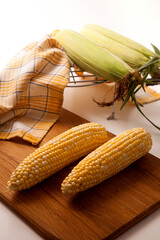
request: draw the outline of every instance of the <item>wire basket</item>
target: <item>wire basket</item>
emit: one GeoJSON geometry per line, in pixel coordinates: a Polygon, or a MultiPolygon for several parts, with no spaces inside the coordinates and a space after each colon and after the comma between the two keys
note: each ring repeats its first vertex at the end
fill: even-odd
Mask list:
{"type": "Polygon", "coordinates": [[[105,83],[109,80],[104,80],[103,78],[103,80],[100,78],[92,74],[85,72],[84,72],[81,70],[76,70],[75,68],[71,67],[70,72],[70,80],[68,84],[67,83],[67,87],[84,87],[91,86],[99,84],[105,83]],[[82,79],[84,80],[79,80],[79,78],[82,79]]]}

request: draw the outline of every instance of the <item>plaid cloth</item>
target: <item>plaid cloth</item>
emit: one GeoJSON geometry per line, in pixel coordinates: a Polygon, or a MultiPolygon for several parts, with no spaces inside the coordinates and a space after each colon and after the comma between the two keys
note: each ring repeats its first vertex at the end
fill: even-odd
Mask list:
{"type": "Polygon", "coordinates": [[[143,105],[144,104],[152,102],[160,99],[160,93],[157,92],[149,87],[145,87],[145,93],[143,90],[138,92],[136,95],[136,100],[143,105]]]}
{"type": "Polygon", "coordinates": [[[0,77],[0,139],[9,139],[18,136],[30,142],[34,145],[38,144],[60,116],[60,113],[63,101],[63,92],[69,80],[70,68],[70,63],[68,58],[59,43],[55,39],[54,34],[45,35],[40,41],[31,43],[23,49],[15,56],[10,61],[2,71],[0,77]]]}

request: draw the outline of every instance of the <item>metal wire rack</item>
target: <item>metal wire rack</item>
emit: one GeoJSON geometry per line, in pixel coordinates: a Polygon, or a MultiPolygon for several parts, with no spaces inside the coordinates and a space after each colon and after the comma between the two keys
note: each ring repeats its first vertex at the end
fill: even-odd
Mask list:
{"type": "Polygon", "coordinates": [[[98,77],[92,74],[84,72],[80,70],[76,70],[73,68],[71,68],[70,73],[70,80],[68,84],[67,83],[67,87],[84,87],[91,86],[104,83],[108,81],[109,80],[102,80],[98,77]],[[84,80],[76,80],[80,78],[81,78],[84,80]]]}
{"type": "MultiPolygon", "coordinates": [[[[71,67],[70,72],[70,80],[67,85],[67,87],[86,87],[100,84],[109,82],[107,81],[109,80],[103,80],[96,76],[92,74],[85,72],[84,72],[81,70],[75,70],[75,68],[71,67]],[[81,79],[83,80],[78,80],[81,79]]],[[[106,120],[114,120],[115,118],[115,113],[114,109],[115,107],[115,103],[113,103],[112,108],[112,112],[110,116],[106,118],[108,119],[106,120]]],[[[113,98],[115,98],[115,92],[114,90],[114,94],[113,98]]]]}

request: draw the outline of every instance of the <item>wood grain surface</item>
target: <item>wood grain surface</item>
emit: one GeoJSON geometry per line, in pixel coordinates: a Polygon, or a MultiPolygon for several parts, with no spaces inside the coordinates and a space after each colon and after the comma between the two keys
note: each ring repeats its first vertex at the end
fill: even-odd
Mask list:
{"type": "MultiPolygon", "coordinates": [[[[61,183],[76,163],[72,164],[46,180],[38,184],[30,189],[19,192],[6,192],[6,185],[11,173],[23,159],[36,149],[28,143],[16,138],[11,141],[0,141],[0,198],[14,211],[37,232],[46,239],[77,240],[91,240],[114,239],[122,233],[155,210],[160,207],[160,160],[149,153],[120,173],[100,184],[84,192],[80,193],[73,198],[63,196],[60,190],[61,183]]],[[[58,122],[53,126],[40,145],[43,144],[55,136],[72,127],[87,121],[72,113],[63,109],[62,114],[58,122]]],[[[108,133],[109,138],[113,138],[113,134],[108,133]]]]}

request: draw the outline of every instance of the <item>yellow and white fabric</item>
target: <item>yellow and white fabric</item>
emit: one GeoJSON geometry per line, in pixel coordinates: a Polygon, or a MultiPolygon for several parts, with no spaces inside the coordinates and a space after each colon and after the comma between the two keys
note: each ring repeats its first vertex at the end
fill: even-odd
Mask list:
{"type": "Polygon", "coordinates": [[[160,100],[160,93],[156,92],[156,91],[149,87],[145,87],[145,92],[143,91],[139,91],[136,95],[136,100],[143,105],[144,104],[150,103],[157,100],[160,100]]]}
{"type": "Polygon", "coordinates": [[[68,58],[60,45],[51,33],[43,37],[40,41],[31,43],[23,49],[15,56],[11,60],[0,74],[0,139],[9,139],[18,136],[30,142],[35,145],[39,143],[51,127],[60,116],[61,109],[63,101],[63,92],[69,80],[70,72],[70,63],[68,58]]]}

